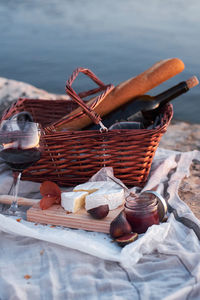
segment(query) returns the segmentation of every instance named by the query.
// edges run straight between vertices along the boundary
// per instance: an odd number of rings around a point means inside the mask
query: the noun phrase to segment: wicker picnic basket
[[[162,119],[160,125],[153,129],[128,129],[102,130],[101,125],[99,130],[81,130],[77,131],[73,130],[59,131],[56,130],[57,126],[65,124],[70,120],[69,113],[79,106],[81,106],[83,110],[80,114],[72,117],[78,118],[81,114],[85,113],[91,118],[94,123],[102,125],[100,116],[95,113],[92,106],[88,108],[87,101],[82,100],[85,96],[101,93],[94,98],[94,104],[106,96],[113,87],[112,85],[106,85],[102,82],[88,69],[79,68],[75,71],[67,82],[66,89],[72,100],[50,100],[21,98],[9,108],[5,112],[2,119],[6,119],[15,114],[22,111],[28,111],[33,117],[34,121],[40,123],[43,129],[42,132],[43,150],[41,158],[38,162],[24,171],[21,179],[42,182],[46,179],[54,182],[61,186],[73,186],[80,183],[86,182],[89,178],[103,167],[113,167],[114,175],[121,180],[128,186],[138,186],[142,187],[147,181],[153,158],[162,136],[166,131],[173,114],[173,108],[171,104],[167,104],[162,110]],[[79,73],[82,72],[91,78],[98,86],[98,88],[77,94],[71,87],[72,83]]]

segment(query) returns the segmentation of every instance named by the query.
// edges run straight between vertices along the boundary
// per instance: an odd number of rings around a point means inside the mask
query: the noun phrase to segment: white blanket
[[[196,151],[183,153],[161,149],[158,149],[154,158],[148,183],[146,184],[145,189],[151,189],[158,185],[157,190],[168,200],[170,213],[167,222],[150,227],[146,233],[140,236],[138,240],[122,248],[113,242],[109,235],[66,228],[38,225],[25,221],[17,222],[15,218],[0,215],[0,300],[16,299],[31,300],[45,299],[49,300],[78,299],[112,299],[116,300],[125,299],[137,300],[160,299],[181,299],[200,299],[200,222],[193,214],[189,208],[178,196],[178,187],[183,177],[189,175],[189,168],[193,159],[200,160],[200,152]],[[40,184],[22,181],[20,185],[21,196],[36,198],[40,197],[39,190]],[[5,165],[1,163],[0,184],[0,193],[5,194],[9,192],[12,181],[11,172],[6,169]]]

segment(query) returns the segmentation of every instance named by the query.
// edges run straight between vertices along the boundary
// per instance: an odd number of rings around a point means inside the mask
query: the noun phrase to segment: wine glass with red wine
[[[21,217],[25,217],[25,212],[21,210],[18,206],[17,199],[20,180],[22,172],[27,168],[32,165],[39,160],[41,156],[40,137],[40,131],[39,126],[37,123],[18,118],[12,118],[14,119],[5,120],[1,122],[0,127],[0,142],[1,146],[0,151],[0,156],[3,161],[10,167],[13,172],[13,201],[10,207],[6,211],[2,212],[7,215],[12,215]]]

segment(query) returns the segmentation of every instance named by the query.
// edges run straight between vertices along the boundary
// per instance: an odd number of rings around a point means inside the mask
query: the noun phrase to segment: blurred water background
[[[92,0],[0,0],[0,76],[25,82],[54,93],[64,94],[66,81],[76,67],[85,67],[91,69],[102,81],[116,85],[121,82],[139,74],[159,60],[177,56],[185,62],[185,69],[182,73],[162,84],[148,93],[152,95],[156,94],[194,75],[199,78],[200,28],[200,2],[196,0],[189,1],[183,0],[142,0],[138,1],[128,0],[121,1],[115,0]],[[200,123],[200,108],[199,85],[174,101],[174,119]],[[86,90],[90,87],[87,80],[81,77],[75,84],[76,91]]]

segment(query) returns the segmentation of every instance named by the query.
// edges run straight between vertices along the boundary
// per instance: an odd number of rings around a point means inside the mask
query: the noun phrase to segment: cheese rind
[[[97,190],[102,189],[107,190],[115,188],[116,189],[121,189],[121,187],[119,185],[112,181],[90,181],[92,182],[88,182],[81,184],[77,185],[73,190],[74,192],[81,191],[86,191],[90,194],[97,191]]]
[[[84,208],[85,206],[85,198],[87,194],[88,196],[88,192],[75,192],[71,191],[73,192],[62,192],[61,195],[61,205],[65,210],[69,212],[76,213],[80,208]]]
[[[125,194],[123,189],[114,189],[114,188],[109,190],[107,189],[100,189],[97,191],[90,194],[86,195],[85,200],[85,209],[88,211],[90,209],[97,207],[101,205],[108,204],[109,208],[109,210],[113,210],[115,209],[124,203],[125,199]]]

